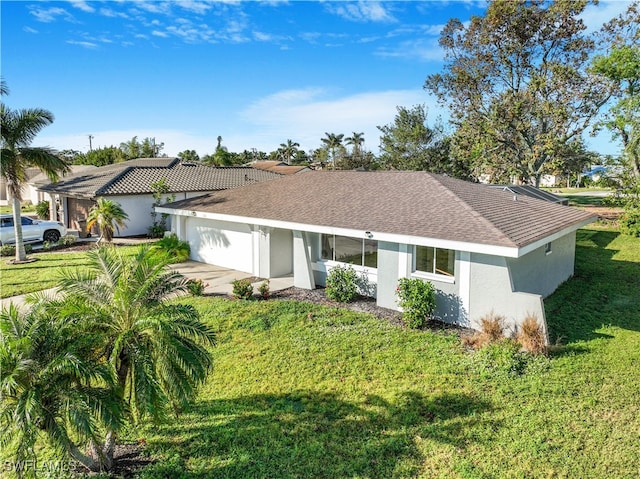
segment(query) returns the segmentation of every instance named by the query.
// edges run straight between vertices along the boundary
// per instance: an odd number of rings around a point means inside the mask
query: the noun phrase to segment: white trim
[[[370,239],[400,244],[409,244],[455,250],[477,252],[492,255],[518,258],[518,247],[488,245],[440,239],[370,231],[371,238],[363,230],[297,223],[286,221],[266,219],[197,211],[193,210],[182,210],[160,207],[156,207],[156,212],[180,216],[185,216],[238,223],[249,224],[316,233],[332,234],[357,238]]]
[[[455,284],[455,277],[453,276],[441,275],[430,273],[419,271],[414,271],[411,273],[411,277],[414,278],[427,279],[425,280],[440,282],[444,283]]]
[[[459,281],[459,290],[458,294],[462,304],[462,308],[468,317],[470,316],[470,300],[471,278],[471,254],[467,252],[459,252],[458,271],[457,270]]]
[[[155,208],[157,213],[166,213],[171,215],[195,217],[236,223],[251,224],[306,232],[330,234],[395,243],[400,244],[407,244],[478,253],[501,257],[518,258],[538,248],[549,241],[553,241],[596,220],[596,218],[591,218],[572,225],[523,247],[511,246],[500,246],[406,235],[380,232],[375,231],[306,224],[286,221],[198,211],[168,208],[159,206]]]
[[[572,225],[561,230],[551,235],[547,236],[527,245],[520,248],[518,257],[521,257],[537,249],[546,244],[554,241],[595,221],[596,221],[596,218],[590,218],[581,222],[577,224]]]

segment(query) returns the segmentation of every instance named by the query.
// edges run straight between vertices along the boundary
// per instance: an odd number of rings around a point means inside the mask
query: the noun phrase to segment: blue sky
[[[116,145],[133,137],[153,137],[165,143],[164,153],[172,156],[185,149],[195,149],[201,156],[214,151],[219,134],[230,152],[254,148],[270,152],[288,139],[298,142],[305,151],[317,148],[326,133],[365,132],[365,147],[377,153],[380,135],[377,126],[392,123],[398,106],[428,105],[430,124],[439,116],[448,117],[422,88],[427,75],[442,69],[442,53],[438,45],[439,30],[453,16],[465,22],[472,15],[482,15],[486,4],[478,1],[414,1],[392,2],[359,1],[323,2],[281,1],[75,1],[1,1],[2,75],[11,92],[4,100],[11,108],[42,107],[51,110],[57,119],[35,139],[34,145],[88,151],[90,134],[94,147]],[[625,10],[627,2],[619,0],[588,7],[583,18],[590,29],[597,29],[603,22]],[[589,141],[592,148],[603,153],[617,153],[607,134]]]

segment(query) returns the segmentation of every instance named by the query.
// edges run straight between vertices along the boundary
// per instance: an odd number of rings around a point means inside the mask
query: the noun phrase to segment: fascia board
[[[408,244],[422,246],[427,246],[498,256],[517,258],[519,250],[514,246],[501,246],[430,238],[363,230],[298,223],[285,221],[206,212],[159,207],[154,210],[159,213],[164,213],[181,216],[249,224],[283,229],[296,230],[315,233],[332,234],[402,244]]]
[[[521,257],[539,248],[548,243],[556,240],[591,223],[596,221],[597,217],[592,217],[567,227],[553,234],[540,239],[523,247],[519,248],[517,257]]]

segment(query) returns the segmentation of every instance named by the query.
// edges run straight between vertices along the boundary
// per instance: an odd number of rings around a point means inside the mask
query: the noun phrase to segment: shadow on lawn
[[[307,477],[373,477],[412,476],[417,473],[422,455],[417,443],[424,439],[452,445],[459,450],[464,448],[470,440],[467,432],[472,424],[484,423],[483,428],[496,428],[497,424],[484,421],[482,413],[491,409],[490,403],[462,394],[452,394],[430,397],[408,391],[391,403],[377,396],[370,396],[362,403],[357,404],[340,400],[336,394],[299,391],[283,395],[257,395],[198,403],[185,422],[164,427],[161,433],[167,435],[166,442],[153,441],[149,444],[150,452],[158,451],[169,457],[179,455],[181,459],[175,467],[180,470],[180,478],[222,477],[227,478],[265,477],[280,478]],[[159,474],[154,468],[163,468],[164,477],[173,477],[171,471],[166,471],[167,463],[159,463],[148,471],[149,477]],[[192,459],[195,471],[187,473],[183,460]]]
[[[620,261],[612,258],[619,251],[606,248],[619,236],[618,232],[594,230],[580,230],[577,237],[575,271],[574,276],[558,288],[555,293],[545,300],[546,315],[552,342],[570,343],[601,338],[610,338],[611,336],[597,332],[601,327],[610,325],[634,331],[640,331],[640,262]]]

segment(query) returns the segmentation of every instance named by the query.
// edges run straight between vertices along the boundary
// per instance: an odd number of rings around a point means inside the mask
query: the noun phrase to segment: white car
[[[66,234],[66,228],[62,223],[53,221],[35,220],[25,216],[21,216],[23,239],[25,243],[39,242],[43,241],[56,242]],[[15,238],[14,221],[12,215],[0,215],[0,245],[15,243]]]

